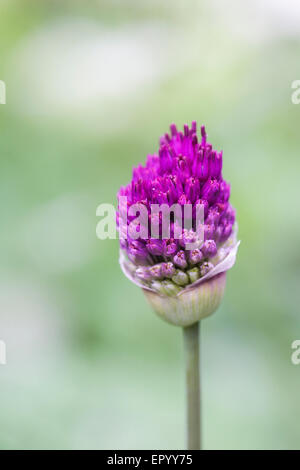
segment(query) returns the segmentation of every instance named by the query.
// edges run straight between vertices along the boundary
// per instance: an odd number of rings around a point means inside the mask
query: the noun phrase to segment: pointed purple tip
[[[206,143],[206,139],[207,135],[206,132],[204,124],[203,126],[202,124],[201,129],[202,143],[204,144]]]
[[[177,128],[175,124],[173,122],[170,126],[171,134],[173,137],[177,134]]]

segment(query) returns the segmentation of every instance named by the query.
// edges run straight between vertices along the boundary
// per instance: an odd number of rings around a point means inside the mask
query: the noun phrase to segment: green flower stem
[[[183,328],[184,345],[185,353],[186,392],[187,408],[187,450],[198,450],[201,448],[200,429],[200,372],[199,349],[199,344],[200,322],[198,322],[190,326]]]

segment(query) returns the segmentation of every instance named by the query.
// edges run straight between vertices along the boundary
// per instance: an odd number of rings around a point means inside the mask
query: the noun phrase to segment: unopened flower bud
[[[214,257],[217,252],[217,248],[216,244],[214,240],[206,240],[203,244],[201,248],[201,250],[203,254],[204,257]]]
[[[200,277],[200,275],[199,268],[195,267],[187,271],[187,273],[189,277],[191,283],[193,283],[199,279]]]
[[[185,248],[187,244],[190,244],[195,243],[196,239],[196,234],[193,230],[189,230],[185,229],[182,234],[182,236],[180,240],[180,243],[181,247]]]
[[[172,296],[176,295],[182,290],[181,287],[173,283],[173,282],[169,280],[165,280],[161,282],[161,283],[164,290],[167,295]]]
[[[172,278],[173,282],[178,285],[180,286],[184,286],[188,284],[189,282],[189,278],[187,274],[183,271],[179,270],[177,270],[175,274]]]
[[[212,224],[205,224],[204,227],[204,236],[205,240],[208,240],[213,239],[215,231],[215,226]]]
[[[226,224],[223,230],[222,234],[220,238],[220,241],[226,241],[228,239],[232,232],[232,223],[227,223],[229,224]]]
[[[187,267],[187,263],[184,251],[183,250],[179,250],[175,256],[174,256],[173,260],[174,264],[182,269],[184,269]]]
[[[212,263],[208,262],[204,262],[200,267],[200,274],[202,278],[205,275],[214,267]]]
[[[172,278],[173,275],[175,274],[176,270],[173,264],[174,263],[168,262],[166,263],[162,263],[161,268],[161,272],[163,276],[163,277]]]
[[[162,268],[161,264],[157,264],[155,265],[150,267],[149,270],[150,276],[154,279],[162,279],[163,277],[162,272]]]
[[[150,239],[147,243],[147,248],[148,252],[152,255],[157,256],[161,255],[163,252],[163,245],[161,240],[154,240]]]
[[[200,263],[203,259],[203,254],[201,250],[200,249],[197,249],[190,251],[189,256],[189,261],[192,265]]]
[[[209,209],[208,215],[205,221],[206,224],[211,225],[217,225],[218,221],[219,221],[220,217],[219,211],[217,207],[213,207]]]
[[[178,246],[177,241],[173,239],[167,239],[169,240],[164,240],[163,243],[164,254],[167,256],[171,256],[177,252]]]

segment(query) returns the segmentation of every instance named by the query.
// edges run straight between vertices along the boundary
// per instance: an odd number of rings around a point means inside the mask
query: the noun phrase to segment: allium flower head
[[[167,310],[167,304],[177,311],[176,315],[184,314],[188,325],[186,303],[181,300],[188,297],[196,306],[195,297],[201,302],[199,294],[201,284],[206,285],[206,294],[209,279],[214,278],[213,288],[215,293],[219,285],[220,297],[223,292],[225,284],[225,275],[218,275],[229,269],[234,263],[238,245],[236,239],[235,211],[229,203],[230,185],[222,177],[222,152],[215,151],[208,141],[205,126],[201,127],[199,138],[195,120],[190,127],[185,123],[183,132],[177,130],[175,124],[170,125],[170,132],[161,137],[158,154],[148,155],[145,166],[140,165],[133,170],[132,181],[118,192],[118,203],[117,222],[121,237],[120,242],[121,250],[120,261],[123,271],[131,280],[144,289],[156,311]],[[163,205],[168,208],[184,209],[178,213],[171,212],[166,237],[164,233],[163,211],[153,209]],[[147,218],[136,217],[146,210]],[[198,208],[201,208],[202,219],[198,219]],[[202,312],[201,316],[209,315],[207,307],[206,312]],[[139,207],[139,214],[132,208]]]

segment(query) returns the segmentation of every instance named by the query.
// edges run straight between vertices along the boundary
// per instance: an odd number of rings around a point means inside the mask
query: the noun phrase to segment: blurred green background
[[[274,2],[265,0],[246,2],[129,0],[65,1],[0,1],[0,79],[7,83],[7,105],[0,105],[0,199],[1,203],[0,338],[7,343],[7,366],[0,366],[0,449],[179,449],[185,446],[184,380],[181,331],[163,322],[152,313],[141,291],[124,277],[118,265],[118,240],[101,241],[96,238],[96,207],[103,202],[116,203],[115,196],[120,185],[129,182],[132,167],[157,149],[158,139],[173,121],[180,126],[195,119],[206,124],[210,141],[224,152],[224,177],[232,183],[232,203],[237,209],[241,245],[235,267],[229,272],[225,298],[217,313],[202,323],[203,432],[205,449],[300,449],[300,366],[291,365],[291,341],[300,338],[299,303],[299,180],[300,106],[291,104],[291,81],[300,79],[299,44],[300,4],[296,1]]]

